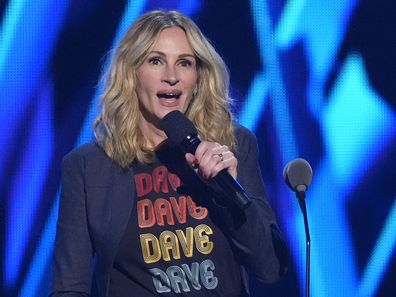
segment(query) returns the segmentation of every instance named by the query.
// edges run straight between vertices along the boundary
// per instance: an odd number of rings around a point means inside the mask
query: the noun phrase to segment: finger
[[[213,156],[217,155],[221,155],[222,150],[223,146],[215,142],[203,142],[201,146],[197,148],[197,151],[195,155],[199,162],[202,166],[206,166],[214,161]]]
[[[227,152],[223,154],[223,161],[218,162],[215,166],[211,168],[211,173],[210,171],[209,177],[214,177],[221,171],[225,169],[229,172],[229,174],[235,178],[237,177],[237,164],[238,164],[237,160],[233,154],[232,152]]]
[[[220,144],[219,144],[215,142],[202,141],[198,146],[194,154],[200,163],[202,159],[205,155],[211,155],[215,152],[212,151],[217,147],[221,147]]]
[[[229,150],[227,146],[223,145],[224,146],[219,145],[217,146],[213,146],[212,149],[205,154],[205,157],[207,157],[209,161],[207,161],[215,164],[213,165],[216,165],[221,162],[222,162],[227,159],[230,159],[234,157],[233,153]]]
[[[186,153],[185,156],[186,161],[190,167],[195,168],[199,165],[198,164],[197,160],[194,155],[190,153]]]
[[[232,152],[228,150],[227,152],[210,155],[210,159],[205,158],[208,156],[204,156],[199,166],[202,176],[207,179],[216,176],[220,171],[224,169],[228,170],[231,175],[235,178],[236,176],[236,171],[237,161]]]
[[[214,154],[212,150],[209,150],[204,153],[199,163],[199,168],[201,173],[204,178],[209,178],[214,175],[213,169],[217,164],[221,162],[221,160],[223,157],[218,154]]]

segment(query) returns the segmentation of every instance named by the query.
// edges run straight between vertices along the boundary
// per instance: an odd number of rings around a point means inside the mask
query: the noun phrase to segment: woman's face
[[[197,83],[197,73],[195,56],[184,31],[178,27],[171,27],[163,30],[151,49],[148,56],[137,70],[137,92],[141,115],[141,124],[149,123],[156,124],[168,113],[174,110],[178,110],[184,113],[187,109]]]

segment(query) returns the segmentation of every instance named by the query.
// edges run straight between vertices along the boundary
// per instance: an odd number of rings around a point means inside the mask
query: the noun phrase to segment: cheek
[[[186,81],[187,86],[192,89],[194,89],[197,84],[197,74],[195,73],[191,73],[187,80]]]
[[[143,75],[139,75],[137,78],[137,85],[136,89],[141,92],[142,91],[146,88],[147,84],[148,85],[146,80],[144,76]]]
[[[147,84],[144,83],[144,81],[138,80],[136,88],[136,92],[135,92],[139,103],[147,108],[150,104],[151,100],[150,99],[150,92],[148,88],[147,90]]]
[[[136,73],[137,83],[137,90],[143,91],[147,91],[153,86],[155,79],[155,73],[146,69],[144,69],[140,68]]]
[[[152,96],[152,85],[153,85],[150,81],[143,77],[140,77],[137,81],[136,91],[139,101],[149,101],[149,100]]]

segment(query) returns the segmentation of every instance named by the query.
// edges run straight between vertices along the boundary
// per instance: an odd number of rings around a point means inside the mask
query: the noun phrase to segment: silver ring
[[[224,160],[223,155],[224,154],[220,153],[218,155],[220,158],[220,162],[223,162]]]

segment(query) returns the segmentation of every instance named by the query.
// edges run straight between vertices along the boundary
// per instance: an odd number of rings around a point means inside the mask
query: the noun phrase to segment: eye
[[[187,68],[192,66],[193,64],[193,62],[187,59],[184,59],[179,61],[179,65],[182,67],[186,67]]]
[[[152,65],[160,65],[162,63],[160,58],[158,57],[152,57],[148,59],[148,63]]]

